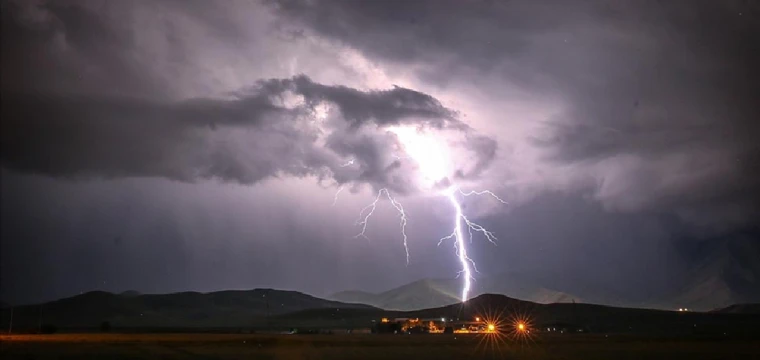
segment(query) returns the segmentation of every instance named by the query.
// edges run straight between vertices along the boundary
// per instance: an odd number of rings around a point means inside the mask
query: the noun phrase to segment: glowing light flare
[[[532,333],[532,319],[528,314],[513,313],[508,321],[512,323],[512,328],[507,335],[514,340],[519,341],[526,341],[533,340],[535,334]]]
[[[484,355],[488,354],[493,356],[481,356],[484,358],[488,357],[499,358],[510,358],[509,349],[518,343],[521,348],[536,339],[538,334],[532,331],[532,316],[519,306],[515,307],[491,307],[491,304],[484,307],[477,309],[477,313],[483,320],[486,325],[483,330],[478,336],[479,340],[474,351],[478,352],[482,351]]]
[[[483,308],[478,311],[482,320],[486,324],[483,332],[478,334],[479,338],[480,338],[476,347],[476,351],[482,350],[495,354],[497,350],[501,356],[498,358],[504,358],[504,354],[501,353],[503,347],[507,347],[507,336],[503,332],[506,324],[503,307],[499,312],[492,308]]]

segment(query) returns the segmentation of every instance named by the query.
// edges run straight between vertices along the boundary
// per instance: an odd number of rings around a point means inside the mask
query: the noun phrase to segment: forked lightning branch
[[[487,195],[506,205],[505,201],[489,190],[479,191],[464,191],[455,184],[437,193],[444,197],[452,204],[454,212],[452,220],[452,230],[450,234],[440,239],[438,245],[447,240],[453,240],[453,245],[461,268],[458,274],[463,280],[461,295],[461,301],[467,301],[473,278],[473,272],[477,272],[477,266],[468,253],[466,238],[472,241],[473,233],[477,233],[495,245],[497,239],[494,233],[477,223],[471,220],[464,214],[459,197],[466,197],[476,195]],[[422,177],[421,181],[435,182],[446,178],[446,156],[441,156],[447,152],[441,150],[431,138],[422,136],[415,129],[401,128],[395,128],[390,130],[397,135],[410,159],[416,161]],[[387,199],[399,215],[400,227],[407,264],[409,264],[410,258],[406,229],[408,221],[406,213],[402,205],[391,193],[387,188],[381,188],[377,193],[373,201],[361,210],[356,223],[362,230],[355,236],[367,238],[366,232],[369,221],[381,200]],[[342,185],[335,194],[336,198],[339,192],[343,190]]]

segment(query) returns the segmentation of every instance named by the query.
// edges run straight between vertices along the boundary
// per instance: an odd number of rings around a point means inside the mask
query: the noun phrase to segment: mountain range
[[[13,328],[35,327],[45,324],[53,324],[60,327],[85,328],[98,327],[104,320],[122,327],[218,327],[241,326],[263,326],[269,318],[278,315],[308,309],[328,308],[333,309],[377,309],[368,305],[343,303],[314,297],[300,292],[269,289],[256,289],[244,291],[222,291],[206,293],[186,292],[167,294],[152,294],[144,295],[134,291],[117,294],[101,291],[93,291],[72,297],[37,305],[16,306],[13,310]],[[7,328],[10,318],[10,307],[2,309],[2,327]]]
[[[267,289],[255,289],[246,291],[223,291],[208,293],[187,292],[156,295],[145,295],[134,292],[118,294],[96,291],[43,304],[20,306],[2,309],[0,327],[9,329],[12,314],[14,332],[34,331],[55,328],[67,331],[93,330],[108,322],[107,328],[117,331],[226,331],[265,329],[270,330],[298,328],[367,328],[377,324],[380,318],[427,318],[470,321],[480,315],[505,327],[518,319],[538,328],[552,326],[571,328],[586,331],[612,333],[658,333],[669,336],[696,334],[750,336],[760,335],[758,304],[737,305],[709,313],[685,312],[624,308],[578,303],[541,304],[494,294],[486,294],[475,297],[464,303],[457,302],[446,306],[409,311],[386,310],[367,305],[345,303],[322,299],[298,292]]]
[[[330,309],[316,309],[281,315],[278,319],[297,326],[313,326],[317,324],[340,327],[349,324],[367,324],[381,316],[392,318],[444,319],[455,323],[459,321],[471,321],[481,318],[509,332],[516,323],[522,322],[533,328],[542,330],[552,328],[557,331],[651,335],[671,337],[675,336],[746,337],[758,338],[760,331],[756,323],[760,320],[760,314],[753,313],[760,304],[749,304],[708,313],[698,312],[685,312],[630,308],[623,308],[600,305],[576,303],[564,303],[542,304],[520,300],[497,294],[482,294],[465,302],[439,307],[409,311],[381,311],[366,309],[350,309],[339,313]]]
[[[688,244],[691,250],[686,279],[679,279],[670,290],[660,293],[655,293],[636,299],[620,294],[601,284],[583,283],[583,279],[564,282],[563,278],[527,273],[507,273],[478,278],[472,285],[470,297],[486,294],[500,294],[542,304],[574,302],[600,304],[615,306],[672,310],[683,308],[701,311],[707,311],[727,307],[735,304],[760,302],[760,264],[753,259],[760,259],[760,247],[754,236],[732,236],[725,239],[713,239],[697,244]],[[327,297],[332,300],[350,303],[362,303],[385,309],[406,311],[450,305],[459,301],[462,279],[423,279],[387,291],[376,293],[355,290],[339,292]]]
[[[332,294],[328,298],[332,300],[350,303],[362,303],[390,310],[407,311],[444,306],[460,302],[460,294],[462,283],[461,279],[423,279],[383,292],[375,293],[360,291],[345,291]],[[551,303],[584,302],[585,298],[559,290],[541,286],[532,281],[526,281],[524,277],[506,274],[506,275],[481,278],[473,285],[470,296],[474,297],[484,294],[499,294],[507,296],[511,296],[533,302],[545,304]],[[597,303],[607,303],[597,299]]]

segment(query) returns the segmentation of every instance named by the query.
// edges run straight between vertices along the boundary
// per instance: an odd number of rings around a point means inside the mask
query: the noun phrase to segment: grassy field
[[[5,359],[331,359],[495,359],[647,359],[760,359],[760,345],[749,341],[709,340],[675,340],[595,336],[541,336],[525,341],[518,341],[478,335],[337,335],[191,334],[57,334],[53,335],[17,335],[0,337],[0,358]]]

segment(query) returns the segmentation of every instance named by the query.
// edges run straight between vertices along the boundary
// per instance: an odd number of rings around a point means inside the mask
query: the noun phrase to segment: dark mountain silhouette
[[[471,321],[478,317],[488,316],[508,331],[518,320],[526,322],[534,329],[543,329],[561,324],[561,327],[593,333],[621,333],[672,336],[690,335],[724,337],[760,336],[760,329],[757,325],[760,320],[760,314],[738,314],[686,312],[613,307],[609,306],[577,303],[540,304],[511,298],[506,296],[493,294],[484,294],[465,302],[441,307],[411,311],[387,311],[367,309],[354,309],[338,312],[327,309],[308,310],[277,316],[281,320],[287,320],[302,326],[317,324],[330,324],[336,326],[344,324],[366,324],[381,317],[396,318],[428,318],[433,319],[444,318],[450,321]]]
[[[760,262],[755,261],[760,257],[760,234],[756,231],[725,235],[721,238],[704,241],[696,245],[690,244],[691,252],[689,261],[693,264],[689,271],[690,277],[684,281],[683,286],[676,288],[674,292],[665,295],[653,306],[669,308],[687,308],[705,311],[722,308],[735,304],[760,302]]]
[[[721,239],[710,239],[695,245],[694,239],[686,239],[689,243],[687,247],[691,253],[687,262],[691,265],[685,278],[675,281],[671,290],[635,299],[615,292],[602,284],[586,283],[581,278],[566,282],[562,277],[525,273],[508,273],[479,278],[473,285],[470,296],[474,297],[483,294],[501,294],[543,304],[576,302],[602,304],[614,306],[674,310],[681,308],[700,311],[708,311],[727,307],[733,304],[760,302],[760,263],[754,260],[760,258],[760,243],[756,233],[732,234]],[[443,306],[459,302],[461,279],[425,279],[380,293],[356,291],[346,291],[333,294],[329,298],[337,301],[368,304],[385,309],[406,311]]]
[[[329,298],[337,301],[369,304],[383,309],[407,311],[444,306],[460,302],[461,279],[424,279],[381,293],[373,293],[358,291],[346,291],[333,294]],[[538,281],[519,274],[504,274],[504,275],[481,278],[474,282],[470,296],[476,296],[489,293],[507,295],[539,303],[549,303],[582,301],[582,298],[557,290],[537,285]]]
[[[187,292],[171,294],[126,296],[97,291],[43,304],[14,307],[14,331],[28,331],[53,326],[61,330],[72,329],[96,329],[106,322],[117,331],[188,331],[248,328],[252,329],[327,328],[343,328],[372,327],[382,317],[444,318],[450,321],[472,320],[476,317],[492,316],[502,326],[509,328],[518,319],[525,320],[535,329],[558,326],[597,333],[641,333],[665,335],[750,336],[760,336],[760,315],[756,312],[758,304],[739,305],[711,313],[685,312],[624,308],[578,303],[541,304],[493,294],[484,294],[463,303],[412,311],[385,310],[361,304],[349,304],[316,298],[299,292],[264,289],[246,291],[224,291],[208,293]],[[8,327],[9,309],[3,309],[1,326]]]
[[[461,286],[461,281],[445,279],[424,279],[378,294],[359,291],[350,291],[340,292],[329,296],[330,299],[343,302],[356,303],[362,303],[389,310],[410,310],[427,308],[441,306],[459,302],[460,298],[458,293]]]
[[[17,306],[14,311],[14,328],[35,327],[41,323],[54,324],[60,328],[69,327],[93,327],[107,320],[115,327],[217,327],[262,325],[271,316],[307,309],[324,308],[338,309],[343,308],[348,309],[355,308],[372,309],[367,305],[342,303],[318,298],[298,292],[267,289],[256,289],[245,291],[223,291],[207,293],[188,292],[165,294],[137,295],[131,292],[125,295],[99,291],[95,291],[72,297],[37,305]],[[8,311],[4,309],[2,319],[3,326],[7,326],[9,319]]]
[[[720,309],[713,311],[719,313],[740,314],[760,314],[760,303],[755,303],[753,304],[740,304],[732,305],[728,307]]]
[[[142,295],[141,293],[135,290],[129,290],[120,293],[117,295],[128,297],[133,297]]]

